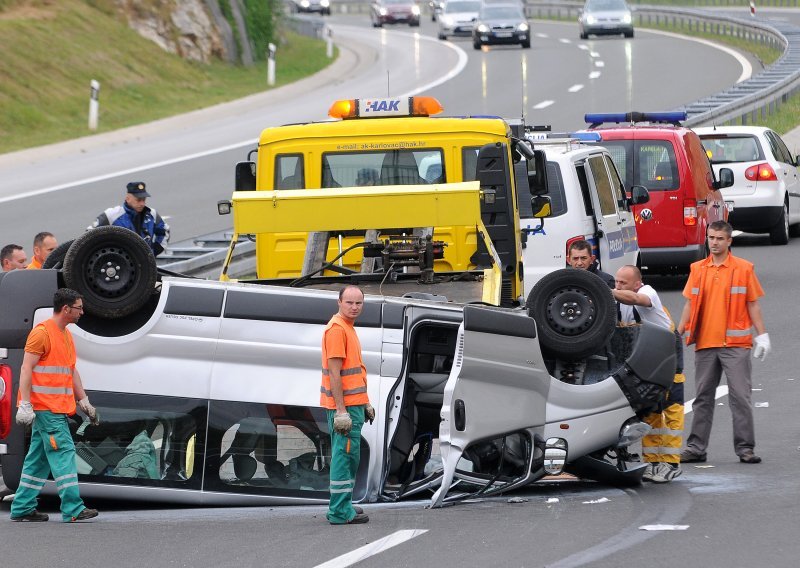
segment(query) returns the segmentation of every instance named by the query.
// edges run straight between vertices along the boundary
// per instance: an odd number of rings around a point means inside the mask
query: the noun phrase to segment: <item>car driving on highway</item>
[[[483,4],[477,18],[472,34],[474,49],[479,50],[483,45],[506,44],[518,44],[525,48],[531,47],[530,25],[525,15],[521,3],[493,3],[491,4]]]
[[[788,244],[790,236],[800,235],[800,179],[797,168],[798,162],[797,156],[792,155],[781,137],[770,128],[755,126],[722,126],[695,128],[716,172],[723,167],[730,168],[734,174],[734,184],[722,192],[730,211],[729,221],[735,229],[753,233],[769,233],[772,244]]]
[[[412,0],[374,0],[371,6],[370,13],[371,20],[373,27],[381,27],[385,24],[407,23],[410,27],[415,27],[420,25],[420,9],[418,4]]]
[[[589,35],[623,35],[627,38],[632,38],[634,34],[632,11],[624,0],[587,0],[579,14],[578,19],[581,39],[587,39]]]
[[[480,0],[448,0],[445,4],[443,9],[438,16],[438,38],[444,40],[451,36],[471,36],[475,22],[477,19],[481,4]]]

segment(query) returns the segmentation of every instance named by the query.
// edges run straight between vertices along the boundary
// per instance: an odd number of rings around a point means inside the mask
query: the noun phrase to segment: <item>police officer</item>
[[[164,251],[170,236],[169,227],[155,210],[146,205],[146,199],[151,196],[146,190],[145,182],[132,182],[127,184],[127,193],[123,205],[109,208],[99,215],[89,229],[110,225],[123,227],[132,230],[143,238],[151,248],[155,257]]]

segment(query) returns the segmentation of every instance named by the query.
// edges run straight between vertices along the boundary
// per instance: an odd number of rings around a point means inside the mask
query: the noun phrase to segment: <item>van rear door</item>
[[[454,363],[445,387],[439,434],[443,471],[442,485],[432,498],[432,506],[439,506],[446,500],[454,500],[476,494],[489,494],[511,489],[529,481],[535,438],[543,434],[547,394],[550,382],[536,337],[536,323],[523,312],[472,306],[465,306],[464,320],[459,329]],[[448,492],[457,482],[470,488],[447,498]]]

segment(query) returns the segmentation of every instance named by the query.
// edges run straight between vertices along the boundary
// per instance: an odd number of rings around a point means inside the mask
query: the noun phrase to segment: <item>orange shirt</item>
[[[35,327],[30,333],[27,339],[24,351],[33,354],[42,355],[50,350],[50,342],[48,332],[42,327]]]
[[[43,264],[39,262],[34,256],[26,268],[29,269],[41,269]]]
[[[732,275],[730,256],[719,266],[715,266],[710,255],[700,269],[707,271],[702,292],[702,300],[699,307],[698,321],[695,327],[696,331],[695,339],[696,349],[726,347],[726,334]],[[750,270],[747,285],[746,301],[751,303],[765,294],[754,272]],[[691,284],[688,280],[682,295],[687,299],[691,297]]]

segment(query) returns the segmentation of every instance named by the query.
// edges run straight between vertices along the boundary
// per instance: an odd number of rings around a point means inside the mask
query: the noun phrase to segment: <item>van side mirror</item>
[[[256,190],[255,162],[249,161],[244,162],[237,162],[235,169],[235,191],[252,191]]]
[[[721,168],[719,171],[719,180],[714,182],[714,189],[720,189],[731,187],[734,183],[734,176],[733,171],[729,168]]]
[[[546,153],[542,150],[533,149],[533,158],[527,161],[528,167],[528,181],[531,195],[540,196],[548,193],[547,166]]]
[[[551,201],[549,196],[543,196],[539,195],[531,198],[532,209],[534,218],[543,218],[551,216]]]
[[[629,206],[645,204],[650,201],[649,192],[645,186],[639,185],[633,185],[631,188],[631,194],[627,201],[628,201]]]

